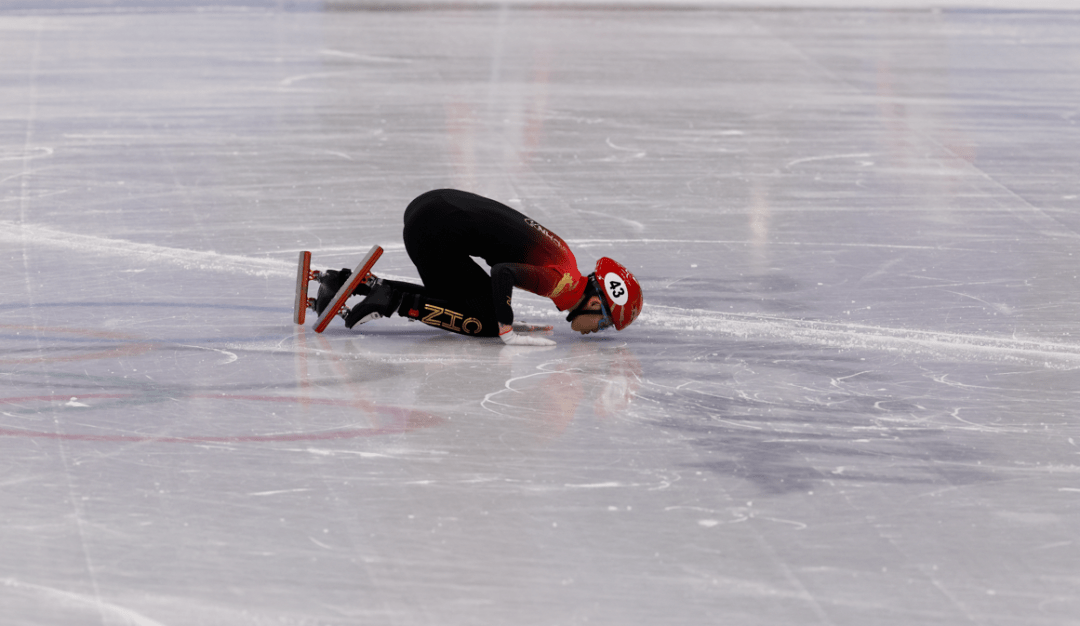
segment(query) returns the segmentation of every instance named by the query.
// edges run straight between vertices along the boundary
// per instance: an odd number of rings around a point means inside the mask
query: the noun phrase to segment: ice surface
[[[1077,261],[1080,254],[1080,13],[964,11],[792,11],[469,8],[425,11],[264,9],[199,10],[131,3],[58,2],[0,13],[0,265],[0,622],[5,625],[672,624],[1080,624],[1080,303]],[[387,249],[376,270],[390,277],[416,277],[401,244],[401,211],[414,195],[443,185],[471,189],[520,207],[572,243],[585,270],[603,255],[628,263],[645,287],[647,309],[624,332],[578,338],[542,298],[517,297],[518,318],[556,324],[554,349],[505,348],[496,340],[468,340],[395,319],[348,331],[338,322],[322,335],[290,324],[296,251],[313,250],[315,267],[350,267],[375,242]]]

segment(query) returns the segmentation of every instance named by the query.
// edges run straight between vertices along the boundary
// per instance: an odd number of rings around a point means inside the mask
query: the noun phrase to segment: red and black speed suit
[[[511,305],[512,288],[517,287],[551,299],[559,310],[571,309],[583,296],[588,281],[579,272],[574,254],[561,238],[513,208],[472,193],[448,189],[425,192],[410,203],[404,214],[404,245],[422,280],[423,286],[393,281],[385,281],[403,294],[398,313],[456,333],[478,336],[498,336],[500,323],[509,325],[514,321]],[[483,258],[491,268],[491,276],[470,257]]]

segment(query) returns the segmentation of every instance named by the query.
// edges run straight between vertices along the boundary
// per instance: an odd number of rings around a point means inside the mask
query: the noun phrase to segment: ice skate
[[[351,275],[351,270],[347,268],[343,268],[340,270],[329,270],[317,274],[316,280],[320,283],[314,307],[316,314],[321,315],[333,299],[337,292],[348,279]]]
[[[343,284],[348,280],[352,273],[347,267],[340,270],[328,270],[318,274],[317,280],[321,283],[314,307],[317,314],[321,314],[329,304]],[[351,295],[367,296],[371,292],[371,287],[378,279],[374,274],[370,274],[353,290]]]
[[[366,284],[367,292],[366,298],[351,309],[346,317],[346,327],[350,328],[373,320],[391,316],[400,304],[402,294],[379,279],[375,278]]]
[[[365,295],[371,291],[371,284],[378,280],[369,272],[384,251],[380,246],[373,246],[355,270],[329,270],[322,272],[310,270],[311,253],[306,251],[300,253],[297,274],[296,292],[294,303],[294,321],[298,324],[304,324],[306,309],[314,309],[319,316],[314,330],[321,333],[335,316],[347,317],[350,311],[343,305],[352,294]],[[315,298],[308,298],[308,285],[311,280],[319,281],[319,291]]]

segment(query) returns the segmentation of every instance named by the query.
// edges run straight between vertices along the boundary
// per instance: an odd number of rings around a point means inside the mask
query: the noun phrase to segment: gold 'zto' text
[[[483,327],[481,322],[474,317],[464,318],[463,314],[444,308],[425,303],[426,315],[421,319],[423,323],[455,332],[469,334],[479,334]]]

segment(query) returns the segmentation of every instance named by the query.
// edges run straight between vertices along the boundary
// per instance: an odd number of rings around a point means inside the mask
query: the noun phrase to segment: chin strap
[[[603,301],[602,295],[600,297],[599,287],[594,274],[588,275],[586,285],[581,299],[577,307],[569,311],[566,318],[566,322],[571,322],[576,318],[583,314],[596,313],[596,311],[587,311],[585,307],[587,306],[592,297],[597,296]]]
[[[601,320],[598,323],[597,332],[601,331],[613,325],[613,319],[605,297],[602,294],[595,273],[588,275],[588,282],[581,302],[578,307],[570,311],[566,317],[566,321],[571,322],[578,317],[585,314],[597,314],[601,316]],[[586,310],[586,307],[593,296],[598,297],[600,304],[600,310]]]

